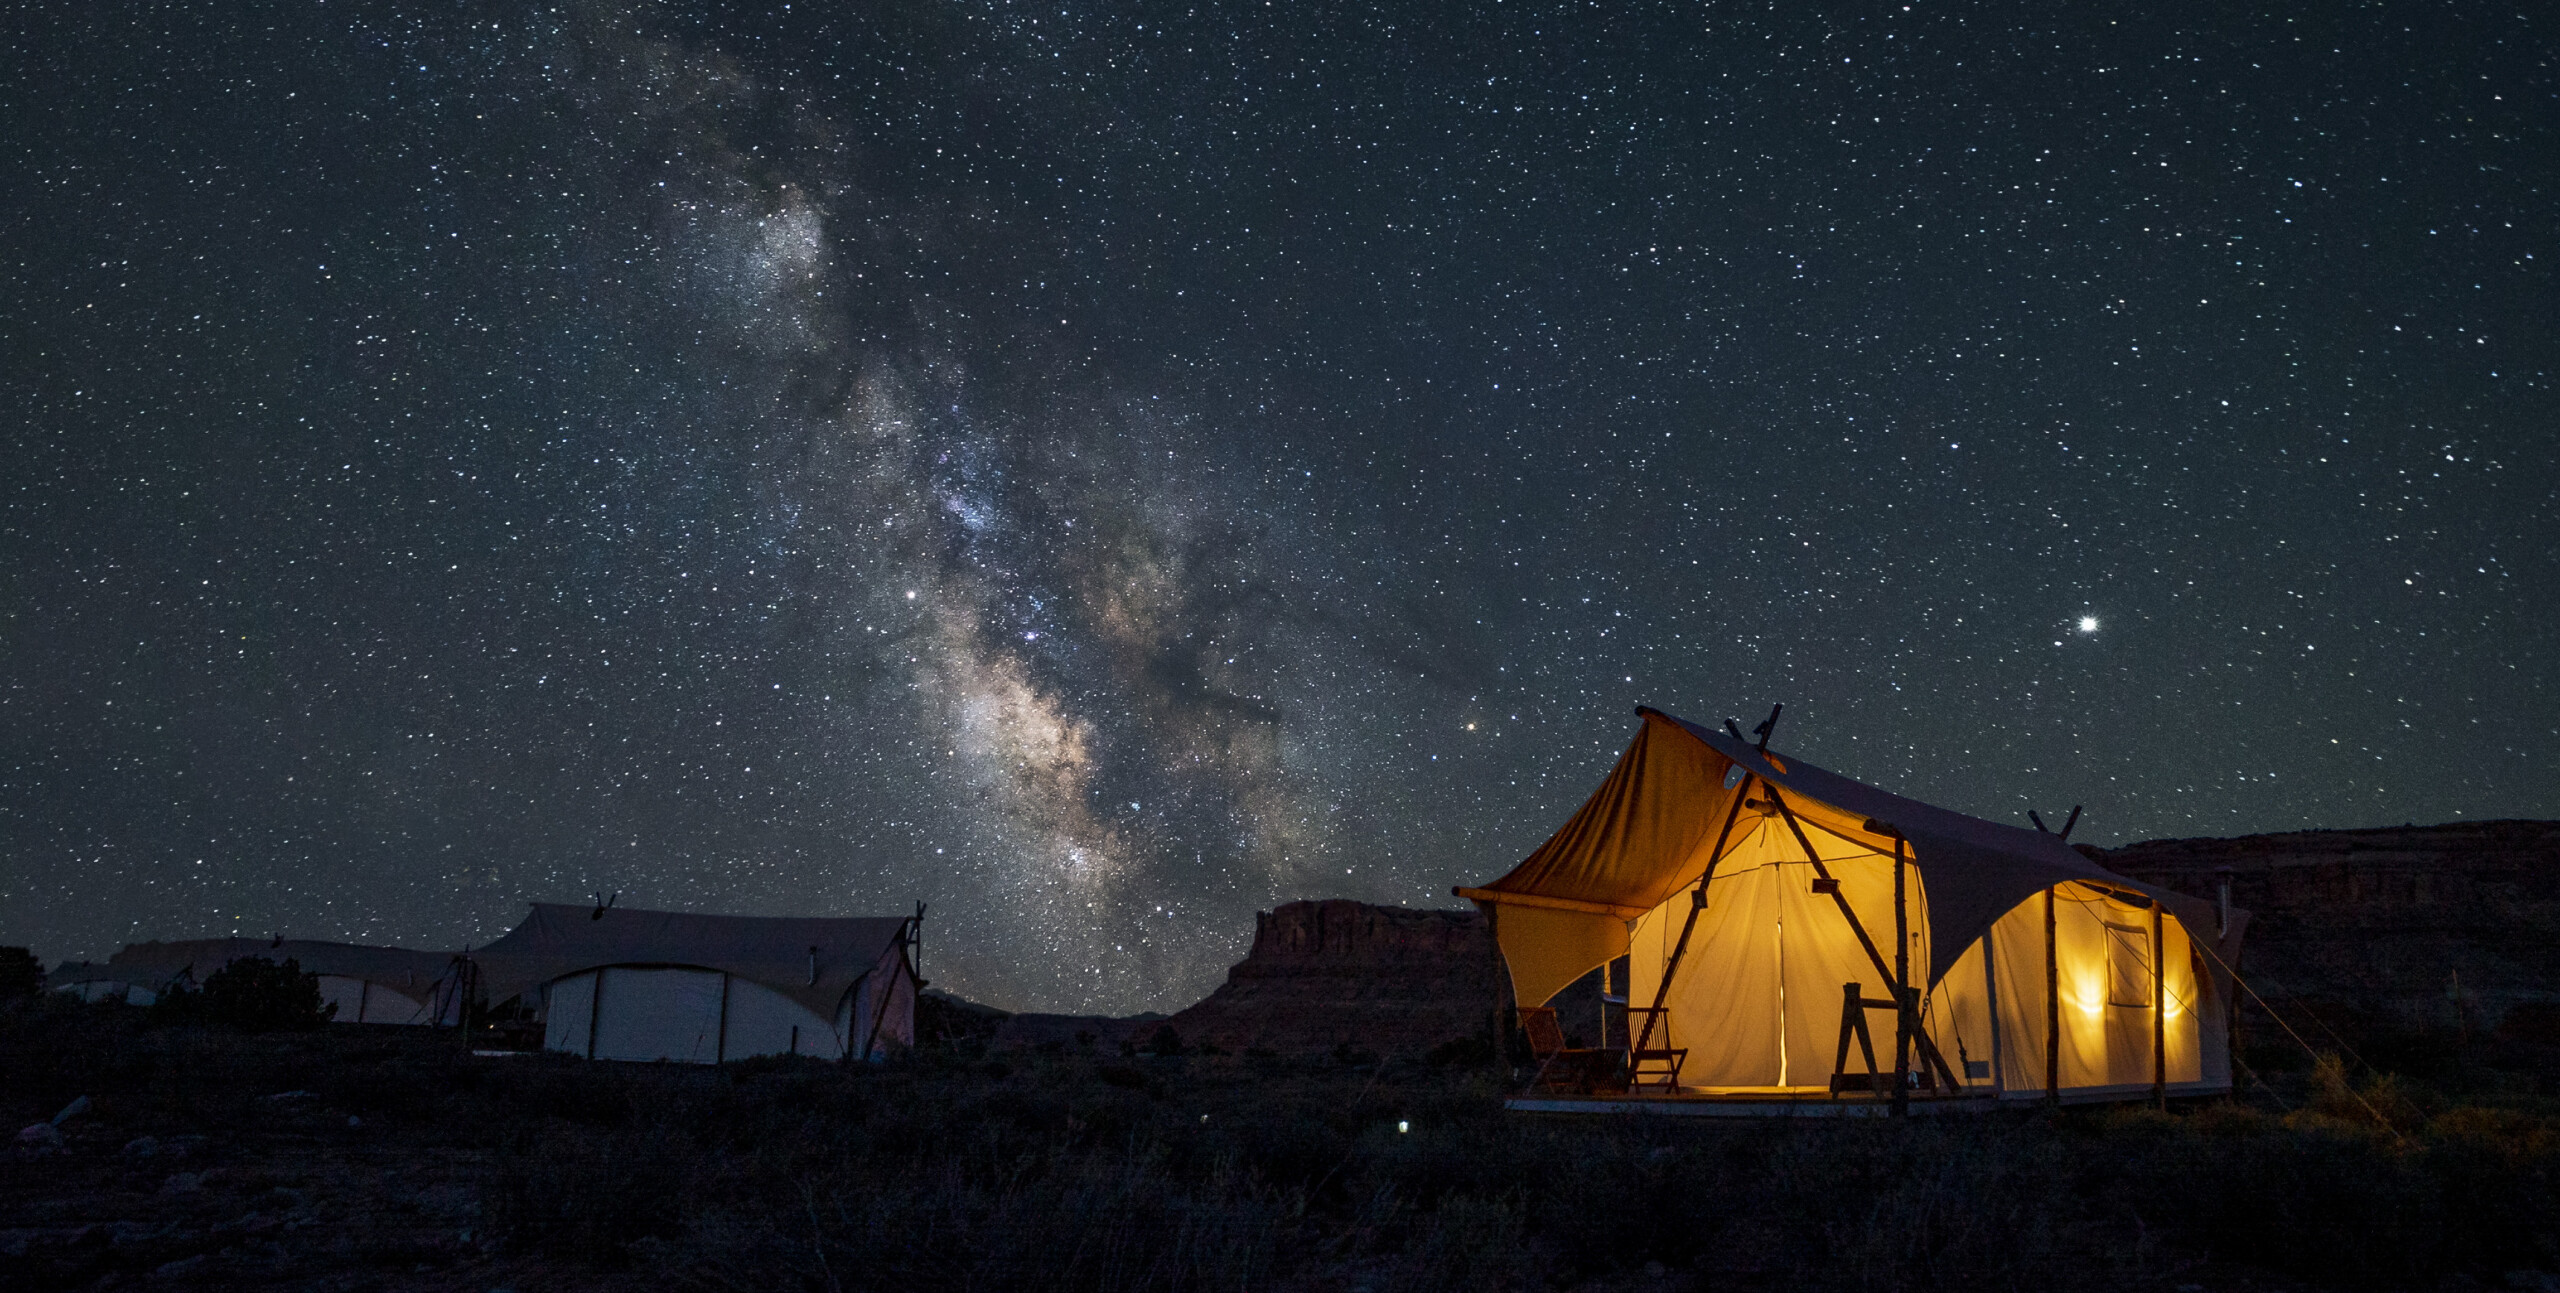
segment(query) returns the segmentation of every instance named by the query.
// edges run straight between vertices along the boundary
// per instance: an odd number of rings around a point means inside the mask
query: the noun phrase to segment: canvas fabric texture
[[[492,1004],[527,994],[565,976],[604,966],[683,966],[719,971],[760,985],[795,1002],[820,1019],[832,1019],[849,991],[868,975],[880,980],[905,977],[873,973],[894,968],[905,918],[749,917],[610,908],[597,917],[589,906],[536,904],[520,926],[471,955],[481,969],[484,994]],[[874,993],[894,990],[884,981],[873,984]]]
[[[324,979],[324,996],[343,996],[327,979],[373,984],[415,1005],[440,1001],[439,992],[453,970],[455,958],[451,953],[296,939],[225,938],[142,942],[126,946],[106,962],[65,965],[48,978],[54,988],[95,981],[118,981],[160,992],[183,977],[198,987],[215,972],[237,960],[260,956],[279,965],[289,960]],[[366,1022],[385,1022],[385,1012],[359,993],[356,999],[367,1003]],[[341,1021],[356,1022],[342,1001]]]

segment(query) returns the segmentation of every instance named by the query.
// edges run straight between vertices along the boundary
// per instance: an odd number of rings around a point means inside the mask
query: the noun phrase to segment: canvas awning
[[[1892,855],[1899,833],[1926,888],[1930,984],[1934,985],[2003,914],[2046,887],[2075,880],[2157,902],[2218,955],[2210,970],[2220,983],[2237,950],[2245,918],[2237,912],[2216,941],[2214,905],[2110,873],[2050,833],[1994,823],[1895,795],[1648,707],[1638,709],[1643,725],[1602,786],[1564,827],[1510,873],[1482,887],[1455,891],[1487,908],[1522,1005],[1536,1005],[1595,968],[1627,952],[1631,922],[1702,879],[1717,859],[1709,856],[1725,823],[1743,814],[1742,800],[1766,803],[1767,786],[1805,830]]]
[[[672,912],[535,903],[531,913],[521,925],[470,956],[480,968],[484,997],[493,1005],[579,971],[606,966],[685,966],[720,971],[761,985],[794,1000],[821,1018],[830,1018],[853,986],[886,960],[900,941],[911,917],[760,917]]]

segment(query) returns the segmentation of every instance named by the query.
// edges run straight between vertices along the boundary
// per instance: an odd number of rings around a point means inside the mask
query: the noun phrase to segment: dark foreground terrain
[[[1510,1069],[1336,1056],[1127,1055],[1066,1044],[994,1056],[960,1043],[882,1067],[756,1061],[719,1070],[587,1063],[557,1056],[472,1058],[447,1033],[355,1027],[263,1034],[153,1022],[145,1011],[47,1001],[0,1009],[0,1097],[13,1130],[90,1098],[55,1130],[18,1135],[0,1169],[0,1288],[547,1289],[1903,1289],[2560,1288],[2559,1106],[2542,1092],[2551,1052],[2510,1042],[2442,1052],[2430,1073],[2350,1082],[2300,1066],[2241,1103],[1876,1123],[1581,1120],[1505,1115],[1496,1102]]]

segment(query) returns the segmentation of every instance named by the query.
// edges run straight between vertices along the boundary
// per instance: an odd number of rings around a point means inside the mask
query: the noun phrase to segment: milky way
[[[445,946],[494,936],[532,899],[827,915],[930,908],[927,974],[1009,1007],[1171,1009],[1207,989],[1272,903],[1321,895],[1429,905],[1514,863],[1598,781],[1645,702],[1709,722],[1789,702],[1780,748],[1988,817],[2087,803],[2089,839],[2560,813],[2553,184],[2560,160],[2551,40],[2525,15],[2427,7],[2131,26],[2034,7],[1246,7],[1033,5],[404,7],[331,1],[143,13],[68,6],[26,18],[1,70],[8,462],[0,538],[0,939],[95,956],[130,938],[248,931]]]

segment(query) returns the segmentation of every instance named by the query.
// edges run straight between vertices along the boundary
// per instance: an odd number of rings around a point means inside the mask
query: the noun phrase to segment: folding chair
[[[1589,1094],[1618,1086],[1614,1080],[1621,1051],[1605,1048],[1568,1048],[1553,1007],[1518,1007],[1519,1022],[1540,1065],[1529,1090]]]

